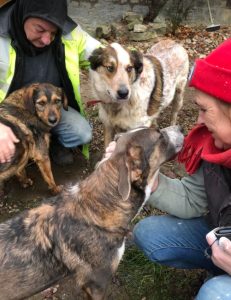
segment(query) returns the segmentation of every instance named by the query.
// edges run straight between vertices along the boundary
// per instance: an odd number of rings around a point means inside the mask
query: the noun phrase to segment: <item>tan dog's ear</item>
[[[34,114],[35,112],[35,103],[33,98],[34,94],[34,91],[39,87],[39,83],[35,83],[33,84],[32,84],[27,87],[25,87],[23,96],[23,100],[25,104],[25,108],[31,113]]]
[[[68,110],[68,100],[66,95],[64,91],[61,89],[62,90],[61,94],[62,92],[62,99],[63,107],[67,112]]]
[[[123,199],[123,200],[127,200],[130,194],[131,188],[131,183],[136,181],[139,185],[140,180],[141,182],[141,177],[147,165],[145,157],[142,148],[138,146],[131,146],[128,150],[128,152],[126,160],[121,166],[119,172],[120,170],[120,175],[118,188],[119,192]]]

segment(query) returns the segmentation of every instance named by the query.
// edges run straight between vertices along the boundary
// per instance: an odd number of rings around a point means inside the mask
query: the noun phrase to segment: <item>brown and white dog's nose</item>
[[[118,91],[117,89],[117,95],[118,97],[116,98],[121,99],[127,99],[129,92],[128,88],[124,85],[121,85],[119,89]]]

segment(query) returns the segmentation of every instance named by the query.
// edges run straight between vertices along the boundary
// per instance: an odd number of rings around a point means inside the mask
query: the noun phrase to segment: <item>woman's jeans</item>
[[[197,297],[196,295],[196,300],[230,300],[231,298],[231,276],[227,275],[219,275],[221,276],[216,276],[210,279],[203,284],[199,291]]]
[[[211,230],[207,224],[204,218],[182,219],[166,215],[161,216],[154,216],[148,217],[142,220],[135,226],[133,234],[135,243],[145,254],[151,261],[164,265],[184,269],[205,269],[213,274],[222,274],[224,272],[214,265],[211,259],[205,256],[205,251],[208,246],[206,239],[206,234]],[[203,285],[197,299],[203,300],[218,299],[229,299],[227,298],[212,298],[207,296],[205,297],[199,295],[204,293],[203,289],[204,285]],[[227,275],[223,278],[228,278],[229,282],[230,300],[231,298],[231,278]],[[213,281],[221,283],[223,276],[218,276],[214,278],[221,278],[221,280]],[[221,290],[219,296],[221,297],[224,290]],[[216,289],[215,284],[213,284],[214,292]],[[209,280],[207,284],[211,281]]]
[[[62,109],[61,114],[61,119],[57,126],[54,127],[51,132],[65,148],[74,148],[80,145],[86,144],[90,142],[92,138],[92,129],[87,120],[77,111],[70,107],[68,107],[68,111]]]

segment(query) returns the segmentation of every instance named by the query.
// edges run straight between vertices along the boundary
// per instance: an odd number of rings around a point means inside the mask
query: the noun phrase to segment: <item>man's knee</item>
[[[85,130],[81,132],[78,138],[81,142],[81,145],[86,144],[88,144],[92,139],[92,130],[90,126],[89,127],[85,129]]]

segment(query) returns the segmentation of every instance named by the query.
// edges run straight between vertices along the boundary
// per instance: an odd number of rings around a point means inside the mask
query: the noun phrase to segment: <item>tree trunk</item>
[[[160,11],[163,7],[168,1],[169,0],[150,0],[148,4],[149,10],[149,12],[145,19],[146,21],[150,21],[152,22],[158,15]]]

